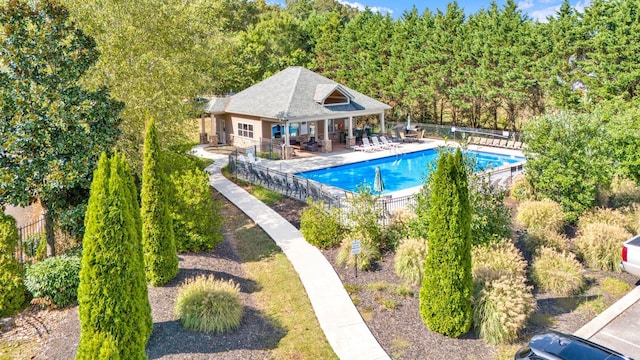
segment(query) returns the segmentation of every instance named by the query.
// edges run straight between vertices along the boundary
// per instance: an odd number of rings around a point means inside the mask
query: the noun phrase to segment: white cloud
[[[366,6],[358,2],[351,2],[343,0],[339,0],[339,4],[340,3],[344,5],[348,5],[361,11],[365,10]],[[387,13],[392,14],[393,10],[389,8],[385,7],[374,6],[370,6],[371,11],[376,12],[382,13],[383,14]]]
[[[532,18],[537,20],[540,22],[547,22],[547,18],[551,16],[555,16],[559,10],[560,9],[560,5],[556,5],[556,6],[549,7],[542,9],[536,10],[531,12],[530,15]]]
[[[534,3],[533,0],[523,0],[518,2],[518,8],[522,10],[525,10],[534,7]]]
[[[590,5],[591,4],[591,0],[584,0],[582,1],[578,1],[576,5],[574,7],[578,12],[583,13],[584,13],[584,9]]]

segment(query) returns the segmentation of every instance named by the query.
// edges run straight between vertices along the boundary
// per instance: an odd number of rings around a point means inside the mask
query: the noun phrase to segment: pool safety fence
[[[412,129],[418,128],[425,131],[425,136],[441,138],[446,138],[457,141],[464,140],[472,136],[479,138],[494,139],[505,139],[515,141],[521,141],[521,133],[512,131],[480,128],[461,127],[459,126],[419,123],[412,123],[411,126]],[[390,124],[390,129],[394,129],[395,127],[406,123],[399,122],[395,124]]]

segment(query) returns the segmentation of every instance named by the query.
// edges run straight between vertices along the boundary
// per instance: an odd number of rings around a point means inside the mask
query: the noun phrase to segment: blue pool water
[[[428,174],[430,163],[437,161],[438,151],[434,149],[420,151],[396,155],[355,163],[309,171],[298,173],[296,175],[313,180],[323,184],[332,186],[356,193],[359,186],[365,185],[373,189],[374,180],[376,167],[380,167],[385,189],[382,194],[393,192],[423,185]],[[465,156],[470,156],[475,158],[477,166],[476,171],[499,167],[508,164],[522,162],[526,158],[520,157],[468,150],[464,152]]]

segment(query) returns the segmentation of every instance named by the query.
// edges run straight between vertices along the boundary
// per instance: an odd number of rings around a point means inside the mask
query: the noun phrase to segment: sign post
[[[355,274],[356,279],[357,277],[357,263],[358,255],[360,252],[360,241],[358,240],[353,240],[351,243],[351,255],[352,253],[355,257],[355,268],[354,266]]]

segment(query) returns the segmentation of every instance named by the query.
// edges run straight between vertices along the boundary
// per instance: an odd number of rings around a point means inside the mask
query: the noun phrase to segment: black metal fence
[[[342,209],[345,216],[351,207],[352,193],[288,173],[272,169],[262,165],[259,160],[249,155],[255,149],[239,149],[229,155],[228,161],[230,170],[236,178],[241,179],[250,183],[260,185],[289,197],[305,202],[310,196],[314,201],[323,201],[328,208],[336,207]],[[378,197],[374,206],[379,207],[386,216],[381,217],[380,221],[384,226],[389,221],[393,212],[403,208],[409,208],[415,205],[416,201],[414,194],[394,198],[387,196]],[[488,171],[483,174],[494,186],[509,187],[514,178],[523,171],[523,164],[519,163],[509,166],[505,166],[498,169]]]
[[[15,256],[20,262],[31,261],[36,257],[37,249],[41,242],[46,242],[45,220],[42,216],[41,218],[18,228],[19,239],[18,244],[15,250]]]

